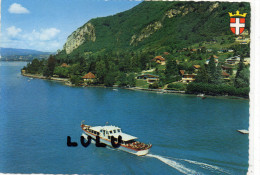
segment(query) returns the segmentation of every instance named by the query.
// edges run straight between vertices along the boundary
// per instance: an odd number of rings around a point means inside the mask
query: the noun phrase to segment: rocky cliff
[[[63,47],[67,54],[70,54],[73,50],[77,48],[86,41],[90,41],[95,42],[96,39],[95,30],[94,26],[89,22],[90,23],[87,23],[83,26],[79,28],[75,31],[68,37],[66,42]]]

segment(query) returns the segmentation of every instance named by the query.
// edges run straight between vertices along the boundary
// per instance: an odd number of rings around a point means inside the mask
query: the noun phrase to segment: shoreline
[[[24,76],[32,78],[43,79],[56,81],[63,82],[68,82],[69,80],[69,78],[63,78],[49,77],[51,78],[41,75],[31,74],[25,73],[21,73],[22,76]]]
[[[137,87],[119,87],[116,85],[115,85],[112,87],[108,87],[100,85],[101,86],[95,85],[93,86],[78,86],[81,87],[93,87],[110,88],[118,88],[130,90],[137,91],[143,91],[156,93],[165,94],[177,94],[195,96],[200,97],[196,95],[198,94],[193,94],[185,93],[185,91],[179,91],[163,89],[148,89]],[[42,75],[38,75],[25,73],[21,73],[22,76],[24,76],[32,78],[42,79],[55,81],[60,82],[64,82],[64,85],[72,87],[76,87],[76,86],[70,83],[69,78],[66,78],[46,77]],[[215,95],[217,96],[209,95],[205,95],[205,97],[216,98],[234,99],[240,99],[249,100],[249,98],[235,96],[231,96]]]

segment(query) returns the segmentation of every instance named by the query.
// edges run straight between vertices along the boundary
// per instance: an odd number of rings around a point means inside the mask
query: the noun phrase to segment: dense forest
[[[27,73],[36,74],[41,74],[47,77],[56,76],[63,78],[69,78],[72,84],[79,85],[100,85],[111,86],[115,85],[132,87],[136,86],[144,88],[167,89],[185,91],[188,93],[202,93],[214,95],[225,95],[248,96],[249,90],[249,64],[245,64],[245,59],[250,58],[250,42],[242,43],[250,38],[250,3],[210,2],[156,2],[142,2],[137,6],[127,11],[111,16],[92,19],[77,30],[83,30],[86,25],[90,23],[94,26],[91,34],[87,34],[83,36],[79,36],[84,42],[74,48],[71,52],[67,53],[66,46],[71,43],[67,42],[64,46],[64,49],[60,51],[56,55],[52,55],[46,60],[40,60],[35,59],[24,68]],[[234,12],[237,10],[247,13],[246,20],[246,31],[241,40],[230,31],[229,24],[229,17],[228,12]],[[144,74],[149,74],[157,76],[158,80],[152,83],[147,83],[143,80],[139,80],[137,77]],[[185,70],[185,75],[192,74],[196,75],[195,81],[183,84],[181,70]],[[82,77],[89,72],[92,72],[96,77],[94,81],[84,82]],[[159,64],[153,59],[157,56],[161,56],[165,60],[166,64]],[[239,61],[235,64],[228,64],[227,60],[233,57],[238,57]],[[193,65],[199,65],[199,69],[195,70]]]

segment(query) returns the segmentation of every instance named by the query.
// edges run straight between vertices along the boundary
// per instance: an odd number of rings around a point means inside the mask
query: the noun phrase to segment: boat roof
[[[97,126],[91,127],[89,128],[95,131],[100,132],[100,130],[105,130],[109,131],[117,129],[122,129],[120,128],[115,126],[109,125],[111,126]]]
[[[121,132],[118,132],[110,134],[110,136],[115,136],[113,137],[118,138],[119,134],[120,136],[121,134],[122,140],[127,141],[131,140],[138,139],[137,137]],[[111,126],[97,126],[91,127],[89,128],[95,131],[100,132],[102,130],[110,131],[114,130],[121,129],[121,128],[115,126],[109,125]]]
[[[131,140],[138,139],[137,137],[129,135],[130,134],[126,134],[121,132],[119,133],[114,133],[110,135],[113,136],[116,138],[118,138],[119,134],[121,136],[123,141],[127,141]]]

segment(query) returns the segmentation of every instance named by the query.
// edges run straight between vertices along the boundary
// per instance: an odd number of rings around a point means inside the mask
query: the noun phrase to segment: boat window
[[[106,134],[108,134],[108,131],[106,131]]]
[[[112,130],[114,131],[115,134],[116,132],[116,130]]]
[[[120,132],[120,129],[118,129],[118,132]]]
[[[109,132],[112,134],[112,131]]]
[[[108,136],[108,139],[110,139],[110,136]]]
[[[96,131],[94,131],[94,134],[96,134]]]

